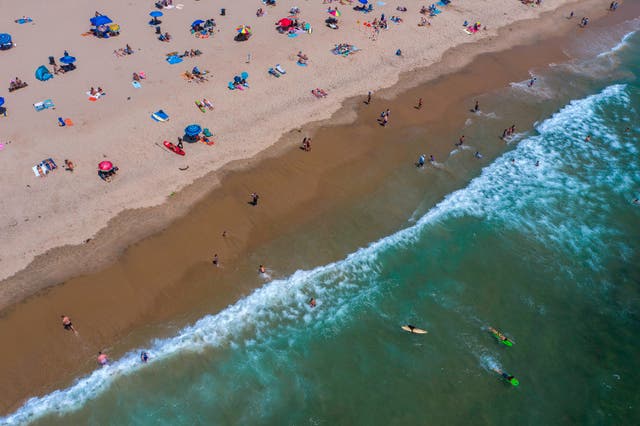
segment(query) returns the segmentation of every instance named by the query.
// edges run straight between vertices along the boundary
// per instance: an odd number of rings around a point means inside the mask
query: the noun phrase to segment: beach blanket
[[[140,83],[137,81],[132,81],[132,86],[137,89],[142,87]]]
[[[31,23],[33,20],[32,18],[28,17],[24,18],[16,19],[15,21],[16,23],[21,24]]]
[[[51,157],[32,167],[32,171],[33,170],[36,177],[43,177],[57,168],[57,166]]]
[[[169,115],[167,114],[162,110],[157,110],[159,111],[153,113],[151,116],[152,119],[158,122],[164,122],[168,120],[169,119]]]

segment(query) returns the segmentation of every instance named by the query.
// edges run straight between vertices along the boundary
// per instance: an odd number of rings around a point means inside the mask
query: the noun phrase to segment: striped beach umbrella
[[[235,29],[240,34],[251,34],[251,26],[241,25]]]

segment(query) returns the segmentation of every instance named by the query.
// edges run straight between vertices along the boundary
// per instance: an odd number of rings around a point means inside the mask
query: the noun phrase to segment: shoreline
[[[183,184],[158,204],[121,210],[82,243],[52,247],[34,257],[26,266],[0,281],[0,316],[13,305],[47,288],[79,275],[92,273],[114,262],[131,245],[161,231],[182,216],[217,187],[227,174],[248,169],[264,159],[276,156],[298,144],[304,128],[306,135],[312,135],[317,128],[351,123],[356,119],[355,106],[363,95],[356,95],[342,99],[334,108],[324,109],[323,117],[298,125],[292,130],[286,130],[270,145],[265,145],[252,157],[235,159],[192,180]],[[476,58],[482,54],[504,50],[518,44],[529,44],[531,35],[537,33],[528,28],[528,23],[534,24],[548,16],[560,15],[578,4],[569,2],[554,9],[537,11],[535,16],[498,28],[496,35],[493,28],[479,40],[460,43],[446,50],[435,63],[395,73],[396,80],[375,92],[375,97],[388,100],[407,90],[464,68]],[[573,28],[575,23],[567,20],[566,24],[546,28],[545,38],[568,32]],[[596,0],[592,0],[579,6],[590,9],[602,3]],[[595,20],[607,12],[593,10]]]
[[[141,314],[143,318],[136,318],[136,320],[127,324],[124,329],[119,329],[120,324],[115,324],[111,330],[100,330],[99,335],[89,346],[94,347],[106,347],[109,342],[117,341],[119,336],[127,341],[127,338],[133,330],[137,330],[141,324],[157,324],[167,320],[167,318],[175,317],[176,313],[162,304],[173,302],[171,293],[176,291],[175,289],[171,290],[166,288],[162,288],[158,290],[163,297],[161,297],[162,301],[154,301],[164,307],[152,315],[142,310],[137,306],[129,309],[138,309],[138,312],[145,312]],[[237,245],[236,249],[237,253],[245,253],[250,250],[252,246],[258,245],[280,234],[283,229],[290,228],[296,217],[300,211],[304,211],[305,203],[301,201],[298,201],[299,204],[294,209],[290,209],[285,206],[278,212],[270,212],[269,215],[273,217],[280,215],[283,216],[278,219],[278,226],[282,229],[274,228],[266,231],[257,236],[256,241],[248,242],[247,236],[238,235]],[[22,304],[18,305],[18,309],[8,309],[3,312],[2,329],[14,330],[11,324],[22,324],[26,325],[30,321],[25,321],[24,318],[15,317],[15,314],[22,314],[24,310],[33,313],[39,311],[32,306],[25,306],[35,303],[35,307],[42,306],[37,303],[43,301],[35,299],[46,299],[55,300],[56,296],[63,292],[65,288],[75,285],[77,290],[79,283],[84,278],[85,284],[88,277],[80,277],[79,281],[73,279],[74,283],[66,283],[48,290],[44,297],[37,295],[29,299]],[[44,392],[59,384],[67,383],[73,376],[77,376],[78,372],[78,366],[73,367],[62,365],[57,367],[61,370],[66,371],[57,371],[48,373],[49,377],[37,380],[32,380],[21,378],[20,382],[27,385],[24,390],[29,395],[36,393]],[[194,296],[181,301],[180,306],[183,308],[190,306],[196,306],[203,303],[199,300],[203,294],[215,294],[217,299],[215,303],[220,308],[224,307],[226,303],[232,303],[233,300],[237,300],[237,296],[244,294],[254,288],[251,284],[247,284],[242,288],[231,289],[221,283],[221,287],[207,290],[203,293],[203,289]],[[296,150],[291,148],[293,141],[287,140],[287,136],[291,139],[298,134],[296,133],[286,136],[278,142],[278,146],[274,149],[264,153],[258,158],[254,159],[255,163],[263,163],[270,160],[273,161],[278,160],[277,156],[283,151],[293,154]],[[73,318],[82,318],[83,330],[93,329],[97,330],[101,327],[96,327],[97,323],[102,319],[111,317],[108,312],[95,312],[96,317],[92,321],[86,314],[77,314],[78,310],[74,310]],[[74,360],[79,362],[82,371],[90,371],[93,367],[93,359],[86,358],[86,354],[80,354],[80,358]],[[73,343],[65,342],[52,349],[55,352],[62,351],[63,353],[73,348]],[[185,275],[180,275],[177,277],[167,277],[168,282],[175,278],[178,283],[182,282],[187,278],[191,278],[190,275],[195,272],[187,270]],[[375,116],[377,110],[365,109],[361,107],[359,112],[361,116],[366,116],[371,117]],[[225,179],[228,175],[241,174],[242,171],[247,171],[247,167],[254,165],[251,161],[250,164],[246,164],[240,171],[236,170],[229,171],[221,180]],[[179,197],[187,196],[183,194],[177,194],[175,200],[170,200],[179,205],[175,206],[176,210],[180,208],[190,211],[190,207],[180,206],[181,201]],[[228,197],[233,195],[234,188],[226,188],[217,188],[215,191],[221,192]],[[111,352],[116,355],[126,349],[127,344],[121,342],[118,349]],[[8,362],[3,362],[3,369],[5,373],[12,370],[12,363]],[[29,353],[30,349],[24,348],[18,348],[16,356],[19,357],[25,353]],[[308,194],[302,198],[312,201],[317,195],[318,188],[312,194]],[[153,246],[153,242],[140,241],[139,244],[134,244],[136,249],[145,244]],[[137,258],[139,261],[139,255],[131,259],[127,259],[126,262],[129,267]],[[43,317],[47,317],[48,313],[46,312],[31,321],[37,322]],[[80,294],[76,294],[76,299],[83,303],[84,295]],[[24,373],[24,369],[18,368],[10,375],[13,376],[19,372]],[[362,146],[363,152],[370,152],[371,147]],[[47,333],[51,333],[51,331],[57,328],[55,323],[52,328],[44,330]],[[359,147],[354,147],[355,152],[350,154],[357,157]],[[325,153],[323,158],[332,158],[330,153]],[[195,268],[205,268],[204,264],[197,264]],[[34,393],[32,387],[35,383],[38,390]],[[32,356],[37,355],[37,350],[30,352]],[[345,107],[354,107],[347,101]],[[53,309],[59,309],[60,303],[53,303],[57,306]],[[114,299],[107,302],[112,304],[117,303]],[[149,239],[160,238],[156,236],[148,237]],[[321,128],[324,124],[321,122],[317,124]],[[167,239],[176,238],[176,235],[170,236]],[[14,407],[18,402],[16,401],[10,405]],[[357,100],[352,100],[355,104],[360,102]],[[135,281],[135,274],[130,280]],[[212,190],[208,187],[207,194]],[[424,121],[413,118],[414,121]],[[203,198],[202,203],[208,203]],[[310,161],[319,161],[317,158]],[[329,194],[323,194],[326,198]],[[138,212],[142,216],[144,212]],[[256,217],[250,220],[257,220]],[[148,287],[143,290],[150,290]],[[296,137],[296,142],[300,138]],[[177,219],[171,221],[172,224]],[[8,400],[8,398],[3,398],[3,400]],[[7,409],[3,407],[3,412]],[[322,149],[319,145],[318,150]],[[220,199],[225,200],[224,196]],[[112,269],[119,266],[115,265]],[[123,293],[124,297],[128,294]],[[359,146],[364,144],[360,142]],[[351,158],[345,161],[351,161]],[[331,194],[334,198],[337,196]],[[135,215],[135,211],[131,213]],[[181,322],[186,320],[183,318]],[[87,345],[87,341],[83,344]],[[41,385],[37,385],[38,381]],[[188,221],[188,218],[183,219]],[[169,234],[172,231],[168,230]],[[175,326],[180,326],[180,323]],[[247,172],[250,174],[251,170]],[[107,285],[108,283],[102,283]],[[154,308],[157,310],[160,308]],[[153,332],[151,335],[155,335]]]

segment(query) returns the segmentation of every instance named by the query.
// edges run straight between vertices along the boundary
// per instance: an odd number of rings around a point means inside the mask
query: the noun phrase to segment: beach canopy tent
[[[43,65],[39,67],[38,67],[36,71],[35,72],[35,77],[40,81],[46,81],[52,78],[53,78],[53,76],[47,68],[47,67]]]
[[[4,33],[0,33],[0,50],[6,50],[12,48],[13,46],[12,38],[10,34]]]
[[[191,27],[197,27],[195,26],[201,25],[206,22],[203,20],[199,19],[194,21],[193,21],[191,25]]]
[[[76,62],[76,58],[72,56],[66,55],[59,59],[60,62],[66,64],[71,64],[75,62]]]
[[[113,22],[108,16],[104,15],[100,15],[89,19],[91,23],[91,24],[96,27],[104,25],[110,24]]]
[[[187,126],[184,131],[186,136],[193,137],[198,136],[202,131],[202,127],[196,124],[192,124],[188,126]]]

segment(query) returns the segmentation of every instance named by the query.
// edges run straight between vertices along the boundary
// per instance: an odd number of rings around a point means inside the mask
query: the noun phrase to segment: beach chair
[[[280,76],[280,74],[273,69],[275,68],[269,68],[268,73],[273,76],[277,78],[281,77]]]
[[[275,70],[281,74],[283,75],[286,74],[286,70],[283,69],[280,64],[278,64],[275,66]]]

